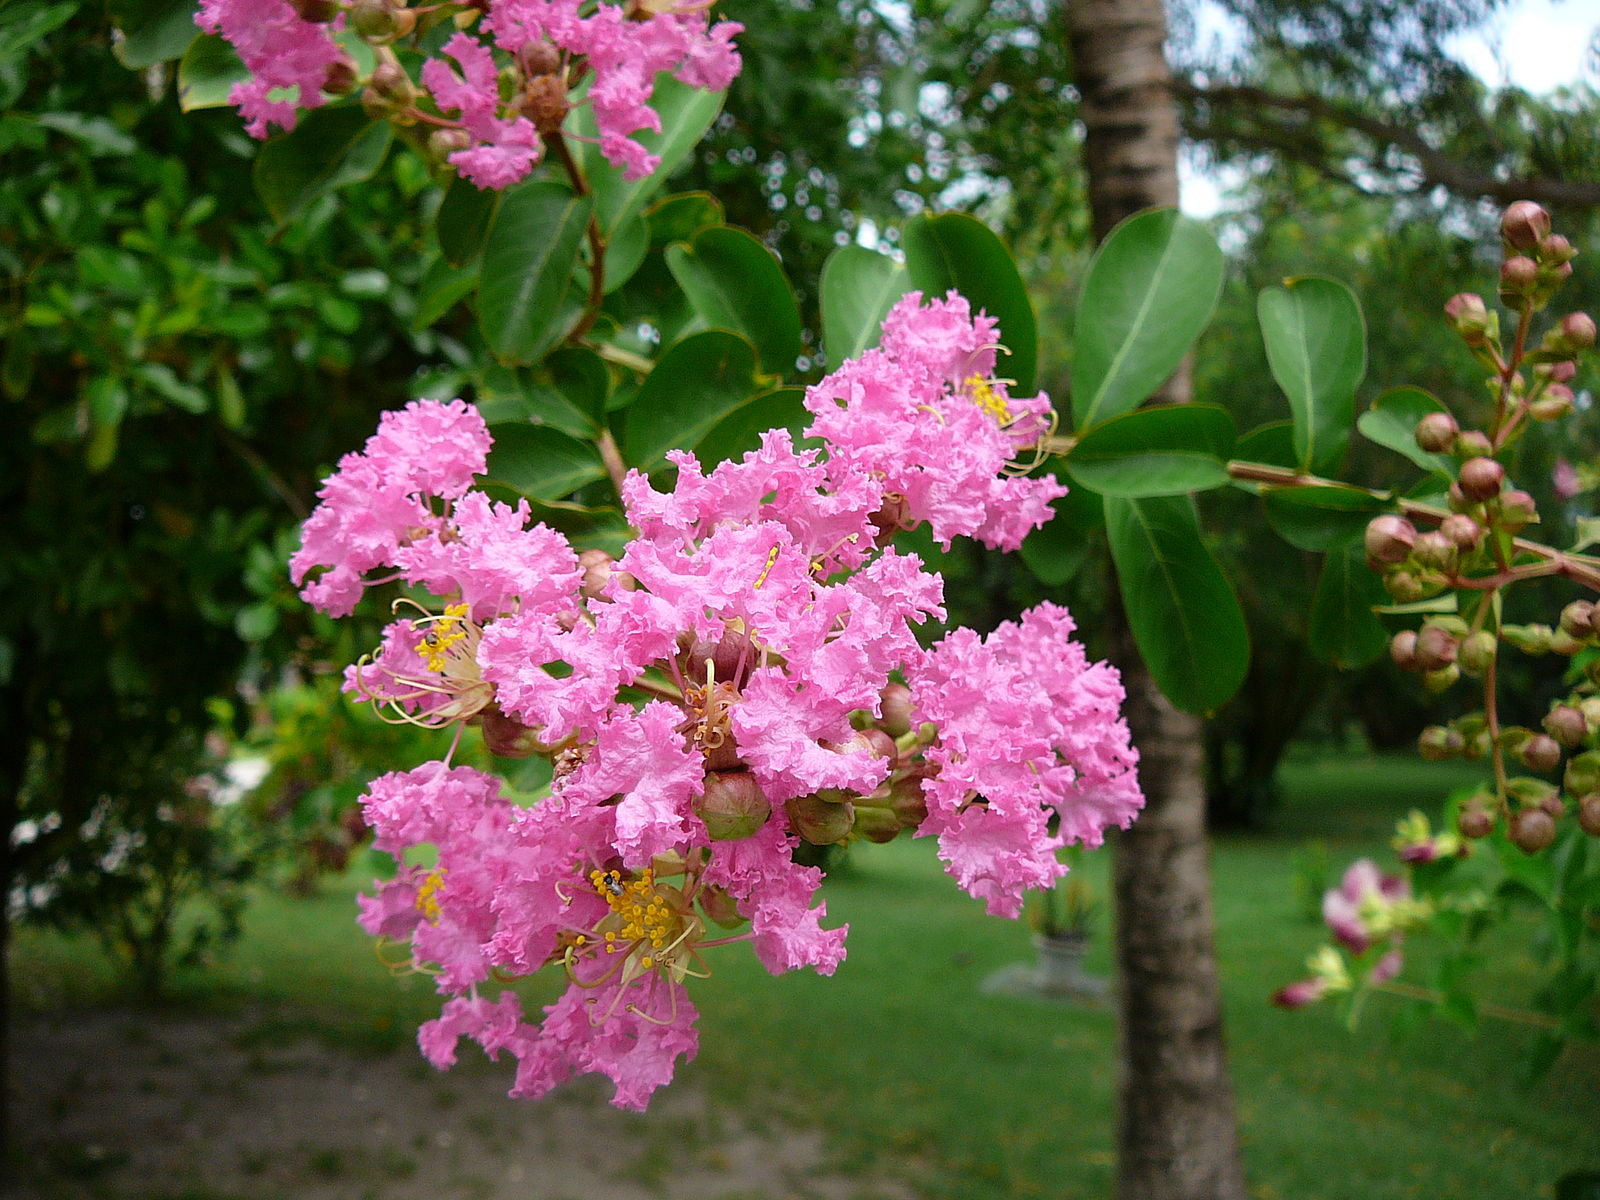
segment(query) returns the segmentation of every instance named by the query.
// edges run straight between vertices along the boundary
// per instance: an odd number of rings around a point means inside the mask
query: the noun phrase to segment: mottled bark
[[[1121,1054],[1119,1090],[1117,1197],[1121,1200],[1242,1200],[1246,1197],[1226,1055],[1216,966],[1206,833],[1202,726],[1198,720],[1174,709],[1158,692],[1119,619],[1117,660],[1129,692],[1128,719],[1141,756],[1140,774],[1148,804],[1132,828],[1117,838],[1113,851]],[[1123,218],[1146,207],[1177,204],[1178,121],[1164,49],[1166,15],[1159,0],[1067,0],[1072,54],[1086,132],[1085,152],[1094,230],[1099,239]],[[1188,399],[1188,373],[1181,369],[1159,399],[1175,403]]]

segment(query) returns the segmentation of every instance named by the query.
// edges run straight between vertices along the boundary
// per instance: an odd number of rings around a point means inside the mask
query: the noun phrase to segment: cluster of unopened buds
[[[706,973],[708,949],[744,939],[773,973],[809,966],[830,973],[844,956],[844,928],[824,928],[818,870],[795,861],[799,844],[935,835],[952,876],[996,914],[1017,915],[1026,889],[1050,885],[1064,871],[1057,850],[1130,822],[1141,804],[1115,670],[1087,659],[1066,610],[1046,603],[984,636],[957,628],[924,649],[914,628],[942,616],[940,578],[891,544],[895,532],[926,522],[941,543],[962,535],[1010,549],[1047,518],[1061,485],[1017,472],[1052,426],[1047,397],[1013,398],[993,375],[997,329],[956,295],[926,304],[912,292],[886,318],[882,343],[807,390],[812,451],[773,429],[753,452],[704,472],[692,454],[673,452],[669,490],[636,471],[617,481],[633,536],[619,557],[586,549],[478,489],[491,439],[475,408],[422,401],[384,418],[378,433],[327,480],[291,567],[308,600],[335,615],[351,613],[367,587],[397,581],[411,588],[377,653],[349,669],[346,687],[401,721],[479,731],[492,755],[550,759],[548,795],[511,798],[495,776],[443,760],[376,779],[362,804],[378,846],[406,865],[362,905],[364,927],[387,941],[410,943],[409,966],[433,973],[448,1002],[419,1035],[427,1057],[448,1066],[463,1035],[520,1060],[513,1094],[536,1097],[573,1073],[602,1072],[617,1083],[615,1103],[639,1108],[697,1043],[685,980]],[[539,1023],[525,1019],[517,992],[486,987],[550,967],[564,972],[570,986]]]
[[[624,4],[569,0],[453,0],[409,6],[405,0],[201,0],[196,21],[232,44],[251,76],[230,93],[254,137],[266,137],[272,125],[294,129],[299,112],[357,92],[369,115],[401,125],[429,127],[429,153],[481,187],[501,189],[525,177],[542,158],[547,140],[559,137],[573,107],[589,106],[600,151],[631,180],[650,175],[659,161],[633,136],[643,130],[660,131],[660,116],[649,106],[658,74],[668,71],[689,86],[715,91],[727,88],[741,66],[731,39],[742,27],[732,22],[709,23],[707,0],[629,0]]]

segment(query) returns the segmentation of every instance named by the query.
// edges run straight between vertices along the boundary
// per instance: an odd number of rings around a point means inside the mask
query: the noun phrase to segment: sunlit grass
[[[947,879],[926,842],[860,847],[824,888],[831,920],[850,923],[850,956],[831,980],[805,973],[772,979],[741,946],[712,951],[713,978],[694,985],[703,1049],[678,1080],[756,1127],[800,1119],[827,1129],[835,1168],[901,1174],[928,1197],[1107,1197],[1114,1144],[1115,1028],[1110,1011],[981,993],[986,975],[1032,954],[1025,926],[990,918]],[[1399,1001],[1377,1000],[1354,1033],[1328,1009],[1286,1013],[1267,1004],[1272,989],[1302,974],[1305,955],[1323,937],[1294,900],[1295,855],[1311,837],[1325,841],[1332,872],[1362,853],[1383,856],[1394,818],[1416,804],[1432,810],[1441,792],[1464,781],[1405,760],[1294,764],[1287,774],[1288,799],[1266,833],[1219,839],[1214,850],[1215,896],[1230,1045],[1250,1178],[1257,1197],[1368,1200],[1420,1196],[1550,1197],[1554,1179],[1571,1169],[1600,1166],[1593,1114],[1600,1087],[1600,1057],[1592,1048],[1571,1054],[1531,1088],[1518,1083],[1526,1030],[1486,1024],[1474,1037],[1440,1024],[1396,1034]],[[251,1001],[281,1015],[262,1028],[263,1038],[303,1031],[376,1051],[407,1045],[436,1004],[426,977],[392,974],[353,922],[355,875],[309,900],[264,893],[255,901],[243,944],[211,973],[182,977],[176,990],[180,1002],[227,1007]],[[112,978],[85,943],[30,935],[22,939],[14,968],[24,1003],[57,1004],[105,995]],[[1513,983],[1526,966],[1526,952],[1508,935],[1492,944],[1491,986]],[[1109,973],[1108,937],[1102,932],[1090,954],[1090,970]],[[1106,861],[1102,853],[1082,867],[1103,895]]]

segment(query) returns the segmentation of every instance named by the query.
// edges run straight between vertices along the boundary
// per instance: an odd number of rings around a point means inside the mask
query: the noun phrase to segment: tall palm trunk
[[[1198,720],[1174,709],[1158,691],[1119,619],[1117,658],[1129,693],[1128,720],[1141,755],[1140,774],[1148,804],[1132,828],[1118,837],[1113,851],[1121,1048],[1118,1118],[1118,1200],[1243,1200],[1246,1195],[1227,1063],[1213,941],[1213,919],[1206,838],[1202,726]],[[1177,204],[1178,125],[1164,50],[1166,27],[1162,0],[1066,0],[1072,55],[1086,133],[1085,153],[1094,231],[1102,239],[1118,221],[1142,208]],[[1185,366],[1158,397],[1169,404],[1188,400],[1191,387]]]

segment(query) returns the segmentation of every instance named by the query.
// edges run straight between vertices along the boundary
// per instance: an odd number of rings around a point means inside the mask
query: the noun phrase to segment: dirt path
[[[656,1200],[915,1200],[916,1192],[896,1181],[862,1181],[830,1170],[822,1136],[814,1130],[758,1131],[710,1108],[702,1097],[671,1088],[659,1095],[647,1117],[618,1112],[605,1104],[608,1086],[571,1085],[537,1104],[506,1099],[510,1068],[467,1059],[449,1073],[436,1073],[408,1048],[384,1054],[336,1050],[319,1039],[281,1035],[260,1011],[225,1017],[115,1011],[22,1020],[14,1031],[13,1105],[27,1176],[16,1195],[46,1200]]]

